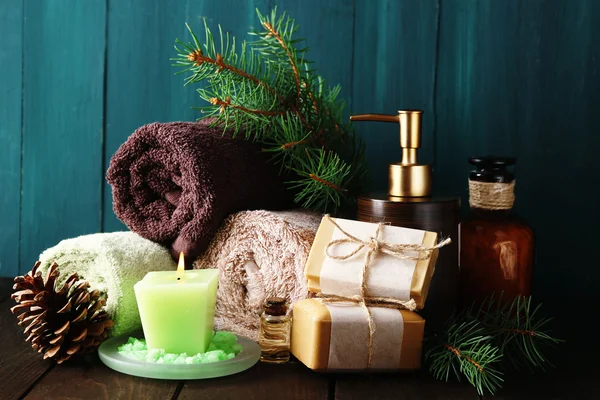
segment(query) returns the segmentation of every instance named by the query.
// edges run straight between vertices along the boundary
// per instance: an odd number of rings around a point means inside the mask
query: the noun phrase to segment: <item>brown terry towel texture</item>
[[[267,297],[275,296],[284,297],[291,303],[308,297],[307,283],[304,274],[305,264],[321,219],[321,214],[300,210],[273,212],[259,210],[242,212],[231,215],[223,224],[207,250],[194,264],[194,268],[218,268],[220,271],[215,320],[215,329],[228,331],[257,340],[262,304]]]
[[[232,212],[257,209],[283,209],[290,204],[289,193],[278,174],[278,168],[268,163],[268,158],[255,144],[243,139],[243,132],[234,140],[229,132],[223,135],[223,128],[209,126],[208,120],[198,122],[151,123],[136,130],[112,157],[106,177],[113,189],[113,207],[117,217],[133,231],[143,237],[169,246],[173,257],[177,258],[180,252],[184,253],[189,264],[206,249],[224,219]]]

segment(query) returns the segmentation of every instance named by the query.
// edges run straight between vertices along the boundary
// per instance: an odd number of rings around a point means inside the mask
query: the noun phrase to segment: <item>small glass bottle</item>
[[[534,236],[531,228],[519,217],[513,211],[515,175],[505,169],[516,162],[516,158],[500,157],[471,157],[468,162],[478,168],[469,174],[469,187],[471,215],[460,224],[460,293],[461,301],[464,306],[479,305],[493,294],[497,299],[501,292],[503,302],[509,302],[519,295],[526,296],[530,295],[531,287],[532,270],[534,259]]]
[[[287,312],[288,307],[285,299],[278,297],[267,298],[264,304],[261,319],[259,338],[259,344],[261,348],[261,361],[271,363],[284,363],[289,361],[290,357],[290,317]]]

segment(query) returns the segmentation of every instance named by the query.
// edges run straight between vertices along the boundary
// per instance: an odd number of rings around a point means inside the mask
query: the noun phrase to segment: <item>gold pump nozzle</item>
[[[397,115],[375,114],[362,114],[350,116],[350,121],[374,121],[399,123],[400,132],[400,146],[402,150],[402,156],[401,163],[389,164],[388,192],[389,196],[406,197],[425,197],[431,195],[431,166],[424,164],[418,164],[417,159],[417,150],[421,145],[421,123],[423,110],[399,110]]]

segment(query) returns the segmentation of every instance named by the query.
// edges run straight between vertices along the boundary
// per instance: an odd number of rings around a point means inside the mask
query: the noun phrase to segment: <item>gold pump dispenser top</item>
[[[399,123],[400,135],[400,145],[402,152],[402,157],[401,162],[389,165],[388,180],[388,195],[396,197],[426,197],[431,196],[432,185],[431,184],[431,166],[426,164],[418,164],[417,157],[417,150],[421,145],[421,125],[423,110],[399,110],[397,115],[375,114],[362,114],[350,116],[350,121],[374,121]]]

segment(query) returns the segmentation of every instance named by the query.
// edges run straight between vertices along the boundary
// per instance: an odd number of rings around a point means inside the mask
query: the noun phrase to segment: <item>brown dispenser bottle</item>
[[[469,188],[471,213],[460,225],[460,297],[462,305],[480,304],[493,294],[497,297],[502,293],[502,300],[509,302],[519,295],[530,296],[532,272],[534,257],[534,238],[532,229],[520,218],[513,211],[515,175],[506,169],[517,161],[514,157],[471,157],[468,162],[476,167],[469,175]]]
[[[432,165],[418,163],[417,152],[421,145],[421,125],[423,110],[400,110],[397,115],[365,114],[350,116],[351,121],[377,121],[398,123],[400,132],[401,162],[389,164],[387,193],[371,193],[357,198],[357,220],[368,222],[385,222],[391,225],[437,232],[441,238],[451,237],[452,241],[450,245],[441,248],[425,306],[419,313],[426,319],[428,328],[440,328],[454,312],[458,299],[458,232],[460,199],[456,197],[432,197]]]

